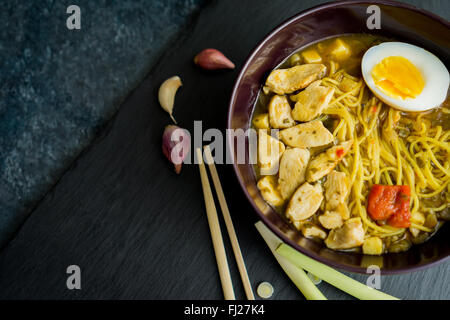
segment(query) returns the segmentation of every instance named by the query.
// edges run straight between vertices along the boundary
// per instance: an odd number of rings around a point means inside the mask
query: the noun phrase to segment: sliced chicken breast
[[[281,206],[284,202],[284,201],[279,191],[277,186],[277,182],[275,176],[265,176],[259,180],[257,184],[257,186],[260,191],[262,196],[266,202],[273,206]]]
[[[348,249],[352,248],[357,247],[363,244],[365,232],[364,231],[361,219],[359,218],[353,218],[346,221],[344,223],[341,227],[334,229],[330,231],[328,236],[325,240],[325,244],[326,244],[328,248],[336,250]]]
[[[286,216],[293,221],[304,220],[308,218],[314,214],[319,208],[323,200],[323,193],[321,185],[319,184],[312,185],[307,182],[303,184],[296,190],[288,204],[286,210]]]
[[[275,138],[267,134],[266,130],[261,129],[258,133],[258,161],[260,169],[260,173],[263,175],[273,175],[277,173],[279,168],[279,160],[281,156],[285,150],[284,144]]]
[[[308,166],[306,175],[308,182],[312,182],[316,181],[320,179],[332,171],[335,167],[343,158],[351,148],[353,142],[352,140],[348,140],[328,149],[324,152],[321,153],[311,160]]]
[[[345,203],[346,199],[349,189],[349,180],[344,172],[339,172],[333,169],[327,176],[325,184],[324,182],[326,205],[326,209],[333,209],[338,207],[340,203]]]
[[[327,237],[327,233],[322,229],[320,227],[310,223],[306,223],[301,227],[301,231],[304,236],[308,238],[318,238],[323,240]]]
[[[310,153],[308,149],[300,148],[287,148],[283,154],[280,161],[279,173],[279,177],[278,181],[280,188],[280,193],[284,199],[288,199],[301,184],[305,182],[305,178],[307,165],[310,157]]]
[[[287,145],[291,147],[306,148],[310,147],[314,147],[326,145],[332,142],[334,138],[331,132],[326,128],[324,126],[322,122],[318,120],[315,120],[310,122],[299,124],[290,128],[281,130],[279,133],[280,139]]]
[[[296,102],[294,109],[292,111],[292,115],[293,119],[299,121],[304,122],[312,120],[318,117],[322,112],[328,105],[333,96],[334,92],[334,88],[325,87],[320,85],[321,81],[317,80],[309,85],[307,88],[296,95],[291,97],[292,100]]]
[[[265,86],[271,91],[280,95],[292,93],[307,86],[314,81],[323,77],[326,72],[326,66],[322,64],[304,64],[285,69],[278,69],[272,71],[266,81]]]
[[[295,125],[295,121],[292,117],[291,112],[292,111],[288,100],[286,96],[275,95],[271,98],[268,109],[269,109],[269,115],[270,127],[278,129],[282,129],[291,127]]]
[[[326,212],[318,217],[318,219],[322,226],[327,229],[333,229],[338,228],[342,226],[343,222],[342,216],[337,212],[333,211],[326,211]]]

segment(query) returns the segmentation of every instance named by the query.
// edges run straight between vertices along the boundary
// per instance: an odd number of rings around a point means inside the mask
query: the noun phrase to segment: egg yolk
[[[385,58],[374,67],[371,73],[376,86],[382,90],[386,94],[391,97],[404,99],[417,97],[423,90],[425,83],[421,73],[408,59],[398,56],[391,56],[386,58]]]

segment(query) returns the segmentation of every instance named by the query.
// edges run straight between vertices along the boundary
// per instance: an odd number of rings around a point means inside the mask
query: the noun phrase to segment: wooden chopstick
[[[205,146],[204,149],[205,159],[210,171],[213,182],[219,202],[226,226],[232,247],[238,268],[247,298],[249,300],[255,300],[251,285],[241,251],[234,227],[224,194],[220,181],[211,152],[209,146]]]
[[[205,204],[209,226],[217,263],[221,282],[225,300],[235,300],[235,296],[232,283],[224,245],[219,222],[215,205],[205,166],[203,160],[202,152],[200,148],[196,149],[203,191]]]

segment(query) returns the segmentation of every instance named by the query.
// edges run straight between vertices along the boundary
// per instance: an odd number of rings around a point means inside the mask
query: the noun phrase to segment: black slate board
[[[203,10],[196,22],[180,36],[137,89],[133,91],[102,133],[88,149],[84,151],[37,207],[16,236],[3,250],[0,257],[0,298],[69,299],[223,299],[207,222],[197,165],[185,165],[178,177],[161,153],[161,136],[165,125],[171,121],[158,105],[156,95],[160,83],[170,76],[179,75],[184,83],[176,98],[175,116],[180,125],[192,131],[194,120],[203,120],[203,129],[218,128],[224,130],[228,103],[233,83],[242,64],[250,51],[263,36],[279,23],[298,12],[319,3],[315,1],[224,1],[213,3]],[[253,286],[262,281],[270,281],[275,287],[274,299],[304,299],[279,267],[253,226],[258,219],[244,197],[229,165],[223,165],[218,168]],[[402,298],[425,299],[433,298],[450,299],[448,270],[449,262],[433,268],[411,274],[383,277],[381,290]],[[205,47],[213,47],[222,51],[236,63],[237,69],[233,71],[205,72],[193,66],[192,57]],[[73,264],[79,265],[82,273],[82,290],[68,290],[66,286],[66,267]],[[245,298],[227,238],[226,242],[237,298]],[[323,282],[319,287],[329,299],[351,298]],[[446,2],[426,2],[427,8],[438,13],[449,6]],[[364,282],[363,275],[350,275]]]

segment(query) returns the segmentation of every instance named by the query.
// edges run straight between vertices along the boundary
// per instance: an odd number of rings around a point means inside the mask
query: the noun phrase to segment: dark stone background
[[[109,118],[114,114],[125,97],[145,76],[184,26],[190,23],[207,0],[142,0],[124,1],[102,0],[59,1],[55,0],[7,0],[0,3],[0,248],[11,237],[27,216],[34,206],[57,180],[80,151],[84,149]],[[81,9],[81,30],[68,30],[66,26],[67,6],[77,4]]]
[[[245,32],[227,37],[225,11],[239,10],[240,1],[215,1],[207,7],[207,1],[103,1],[76,1],[82,9],[82,31],[68,31],[65,24],[68,1],[7,1],[0,2],[0,241],[14,238],[0,253],[0,298],[139,299],[221,299],[222,295],[205,217],[197,167],[187,166],[177,178],[160,153],[153,157],[159,161],[148,162],[150,151],[141,151],[149,144],[159,151],[161,128],[169,119],[163,111],[141,108],[139,99],[130,97],[117,114],[119,120],[108,121],[131,91],[150,73],[141,88],[151,88],[151,82],[159,83],[174,71],[166,65],[169,58],[177,56],[175,42],[180,35],[216,24],[224,34],[214,39],[194,39],[190,52],[183,52],[182,71],[192,76],[180,92],[179,102],[195,94],[195,80],[231,83],[238,70],[206,76],[188,64],[196,50],[203,48],[205,43],[220,48],[223,38],[246,54],[260,39],[248,38]],[[240,219],[236,227],[254,289],[260,281],[270,281],[276,290],[273,299],[302,299],[297,289],[279,267],[254,229],[251,214],[232,210]],[[383,277],[383,292],[407,299],[449,299],[448,263],[409,274]],[[250,14],[268,23],[251,24],[249,20],[241,22],[247,31],[257,27],[263,35],[281,21],[304,9],[325,1],[320,0],[284,1],[254,1],[244,6],[256,6]],[[215,119],[208,123],[215,126],[225,117],[211,117],[213,113],[224,114],[225,110],[212,110],[213,100],[192,110],[177,108],[177,119]],[[78,262],[83,268],[84,290],[77,292],[67,290],[65,267]],[[449,19],[448,0],[404,0]],[[323,281],[319,289],[330,299],[352,298]],[[132,110],[151,118],[135,122],[142,127],[134,128],[125,121]],[[119,152],[122,157],[96,157],[98,150],[115,150],[116,145],[130,147]],[[231,206],[244,196],[224,187]],[[38,201],[44,198],[16,236],[12,237]],[[104,130],[98,145],[89,144],[107,122],[109,126]],[[268,12],[281,12],[275,21],[264,19]],[[154,108],[153,91],[138,95],[147,97]],[[363,283],[367,276],[345,273]],[[116,169],[125,161],[134,165],[121,171]],[[232,87],[226,86],[222,95],[228,97]],[[169,47],[173,48],[163,59],[157,60]],[[181,183],[189,186],[189,190],[173,187]],[[137,139],[127,144],[118,137]],[[73,200],[79,198],[86,202],[74,205]],[[232,278],[240,283],[235,269]],[[141,188],[128,188],[133,182]],[[178,215],[182,224],[171,218]],[[147,184],[155,177],[158,183]],[[82,150],[87,151],[74,162]],[[48,192],[57,181],[57,186]]]

